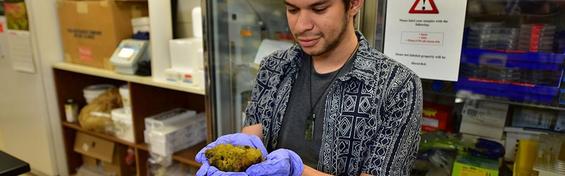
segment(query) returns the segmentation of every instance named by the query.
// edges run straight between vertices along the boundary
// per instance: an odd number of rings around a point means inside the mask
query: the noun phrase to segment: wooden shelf
[[[198,152],[207,145],[203,142],[194,146],[181,151],[177,152],[173,155],[173,159],[177,161],[188,165],[193,167],[198,168],[202,165],[201,164],[195,161],[195,157]]]
[[[54,68],[67,71],[85,74],[95,76],[124,81],[142,84],[152,86],[169,89],[201,95],[205,95],[205,91],[203,88],[192,86],[188,86],[184,85],[165,82],[157,81],[150,77],[146,77],[131,75],[126,75],[117,73],[113,71],[85,66],[74,64],[61,62],[53,65]]]
[[[195,161],[195,157],[198,152],[203,148],[206,146],[206,145],[205,141],[194,146],[180,151],[173,154],[173,160],[174,160],[181,163],[186,164],[192,167],[198,168],[202,165],[201,164]],[[138,144],[136,148],[147,151],[149,150],[149,148],[147,144]]]
[[[80,167],[83,163],[81,154],[74,151],[74,145],[77,133],[80,132],[125,146],[135,149],[136,163],[136,170],[139,175],[145,175],[148,173],[147,166],[150,155],[149,148],[143,141],[144,122],[145,118],[174,108],[184,108],[194,110],[198,112],[206,112],[205,99],[205,93],[204,89],[177,84],[156,81],[149,77],[117,74],[113,71],[66,63],[53,64],[53,71],[58,101],[58,106],[59,112],[65,112],[64,105],[67,99],[75,99],[78,105],[86,105],[83,89],[89,85],[102,84],[111,84],[117,86],[127,84],[130,92],[130,99],[132,110],[132,125],[135,138],[135,142],[130,142],[116,137],[110,134],[96,132],[87,130],[83,128],[77,123],[67,123],[64,113],[60,113],[60,121],[63,128],[63,134],[69,174],[76,173],[76,169]],[[203,142],[201,143],[173,154],[173,160],[188,166],[196,168],[201,166],[194,159],[199,150],[207,144]],[[209,137],[212,131],[207,131]]]
[[[125,145],[131,147],[135,148],[137,145],[131,142],[123,140],[113,136],[96,132],[87,130],[81,127],[77,124],[76,123],[62,122],[62,125],[65,127],[69,128],[85,133],[89,135],[95,136],[107,140]]]
[[[62,122],[62,126],[73,129],[87,134],[105,139],[111,141],[135,148],[149,152],[149,148],[147,144],[136,144],[108,135],[86,130],[79,126],[78,124],[66,122]],[[173,156],[174,160],[187,165],[198,168],[202,165],[194,160],[195,156],[202,148],[206,146],[205,141],[194,146],[175,153]]]
[[[149,147],[148,144],[142,143],[144,144],[136,144],[136,147],[141,150],[148,151],[149,151]]]

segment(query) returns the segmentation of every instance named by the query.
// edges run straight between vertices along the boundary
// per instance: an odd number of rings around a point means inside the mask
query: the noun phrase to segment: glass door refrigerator
[[[237,132],[241,130],[245,116],[243,112],[247,105],[258,69],[262,57],[277,49],[285,49],[294,44],[286,20],[286,8],[283,0],[208,0],[202,1],[205,24],[205,53],[207,66],[207,104],[214,128],[214,137]],[[367,36],[371,43],[378,43],[379,33],[372,34],[378,30],[377,10],[371,9],[378,6],[382,6],[383,1],[371,1],[365,1],[366,6],[356,20],[356,28],[363,31],[372,31]]]
[[[202,1],[205,18],[205,54],[207,58],[207,104],[214,128],[214,137],[237,132],[241,130],[245,116],[243,112],[248,103],[261,58],[268,53],[269,49],[258,52],[260,48],[283,48],[292,44],[285,16],[285,10],[284,1],[280,0],[273,1],[255,0],[208,0]]]

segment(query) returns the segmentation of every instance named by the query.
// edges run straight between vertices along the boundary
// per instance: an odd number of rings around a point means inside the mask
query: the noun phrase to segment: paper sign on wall
[[[2,52],[10,61],[14,70],[22,72],[31,73],[35,73],[35,66],[33,56],[33,50],[31,40],[31,35],[29,31],[29,23],[26,4],[24,0],[13,0],[3,2],[6,25],[6,30],[1,38],[9,42],[0,42],[1,44],[5,44],[5,46],[1,46],[6,50]]]
[[[457,81],[458,76],[462,43],[467,0],[397,0],[393,1],[387,1],[386,23],[385,30],[384,54],[398,61],[407,66],[418,74],[421,78],[452,81]]]
[[[35,73],[35,67],[33,57],[33,53],[30,34],[28,31],[12,31],[10,30],[6,36],[9,42],[8,47],[8,57],[12,64],[13,69],[17,71],[31,73]]]

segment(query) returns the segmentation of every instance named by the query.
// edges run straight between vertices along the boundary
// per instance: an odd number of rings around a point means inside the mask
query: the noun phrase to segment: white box
[[[144,138],[145,143],[149,143],[150,142],[149,138],[151,130],[154,129],[159,128],[177,123],[183,123],[184,121],[188,121],[193,117],[196,115],[196,111],[184,109],[182,108],[176,108],[171,110],[151,116],[145,119],[145,123]]]
[[[184,84],[190,86],[197,87],[201,87],[199,88],[204,89],[205,83],[205,79],[204,70],[200,69],[201,70],[184,69],[170,68],[165,70],[166,79],[168,82],[175,83]]]
[[[204,69],[204,65],[203,42],[202,38],[186,38],[184,39],[178,39],[170,40],[169,44],[171,60],[171,66],[173,69],[186,70],[197,70]]]
[[[149,129],[158,128],[178,123],[182,123],[185,121],[191,120],[196,114],[196,111],[184,109],[182,108],[176,108],[171,110],[151,116],[145,119],[145,130]]]
[[[133,143],[134,141],[133,126],[133,119],[131,114],[126,112],[124,108],[118,108],[120,109],[115,109],[111,111],[111,119],[113,120],[114,132],[114,133],[118,139],[119,138]]]
[[[477,101],[479,102],[465,102],[462,112],[462,119],[460,128],[460,132],[473,135],[496,139],[502,139],[504,131],[508,109],[508,104],[495,103],[493,102]]]
[[[190,122],[184,123],[177,123],[173,125],[156,128],[146,131],[146,134],[148,134],[149,144],[149,148],[150,152],[163,156],[171,155],[175,152],[182,150],[200,143],[205,140],[207,136],[206,129],[206,122],[205,115],[202,113],[195,116]]]

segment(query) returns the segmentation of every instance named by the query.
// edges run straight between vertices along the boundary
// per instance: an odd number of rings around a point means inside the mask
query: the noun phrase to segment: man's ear
[[[361,8],[364,3],[364,0],[351,0],[350,3],[349,14],[350,16],[354,16],[358,14]]]

